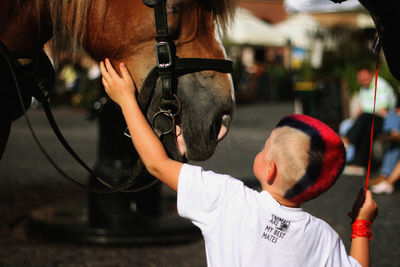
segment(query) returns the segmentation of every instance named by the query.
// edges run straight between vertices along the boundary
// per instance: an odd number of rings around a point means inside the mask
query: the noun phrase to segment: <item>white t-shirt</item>
[[[178,188],[178,211],[181,216],[189,219],[201,229],[205,242],[208,266],[247,266],[251,267],[264,266],[295,267],[304,266],[316,267],[327,266],[337,267],[344,266],[361,266],[358,262],[347,254],[346,250],[338,234],[325,222],[311,215],[299,208],[292,208],[281,206],[267,191],[258,192],[247,187],[240,181],[229,176],[217,174],[210,171],[205,171],[200,167],[184,164],[180,173]]]

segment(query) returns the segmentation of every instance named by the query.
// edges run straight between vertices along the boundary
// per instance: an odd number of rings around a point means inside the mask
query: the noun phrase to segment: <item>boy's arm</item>
[[[361,236],[352,238],[350,253],[350,255],[355,259],[364,267],[370,266],[370,246],[369,248],[370,242],[369,237]],[[371,222],[374,220],[377,215],[377,205],[372,196],[371,191],[367,190],[365,193],[365,199],[363,204],[360,209],[356,218],[356,220],[363,220]]]
[[[350,252],[350,256],[357,260],[360,264],[361,266],[366,267],[370,266],[370,251],[369,242],[370,242],[368,237],[357,237],[352,239]]]
[[[122,77],[116,72],[107,58],[104,63],[100,62],[100,67],[103,78],[103,83],[107,93],[121,108],[129,130],[133,144],[150,174],[154,176],[171,188],[176,191],[178,186],[178,180],[180,171],[183,164],[169,158],[163,146],[144,116],[139,106],[135,96],[135,86],[127,68],[123,63],[119,64]]]

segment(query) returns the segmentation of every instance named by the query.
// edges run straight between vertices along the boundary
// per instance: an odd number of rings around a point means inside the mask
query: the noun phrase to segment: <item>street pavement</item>
[[[83,244],[51,240],[38,236],[32,237],[27,234],[27,220],[31,211],[53,203],[61,203],[73,200],[81,201],[85,205],[87,195],[85,191],[68,181],[64,180],[47,161],[34,142],[24,118],[14,122],[6,150],[0,165],[0,266],[206,266],[204,244],[202,239],[186,243],[163,245],[119,245],[107,246]],[[262,103],[264,104],[241,105],[237,107],[229,134],[219,145],[214,156],[206,162],[192,162],[214,171],[229,174],[244,181],[251,186],[257,186],[252,173],[253,158],[263,145],[274,126],[282,116],[293,113],[293,103]],[[379,215],[373,225],[373,239],[371,244],[372,266],[400,266],[400,221],[397,217],[400,213],[400,194],[398,188],[393,195],[379,195],[375,197],[379,207]],[[348,176],[342,175],[336,183],[328,192],[304,205],[304,209],[328,222],[341,236],[348,250],[350,247],[350,219],[346,216],[360,188],[365,182],[365,177]],[[97,125],[95,121],[89,121],[86,110],[64,107],[55,107],[54,112],[55,118],[67,140],[80,156],[90,165],[95,164],[97,147]],[[49,153],[65,172],[83,182],[87,182],[87,175],[63,149],[52,132],[42,109],[38,108],[29,111],[30,120],[38,138]],[[164,188],[164,194],[170,196],[175,194]]]

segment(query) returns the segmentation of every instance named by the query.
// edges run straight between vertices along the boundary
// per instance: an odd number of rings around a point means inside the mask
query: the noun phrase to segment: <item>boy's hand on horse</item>
[[[112,100],[122,107],[127,104],[129,106],[129,102],[135,99],[136,87],[134,82],[125,64],[120,62],[119,66],[121,74],[121,77],[117,72],[112,65],[109,59],[107,57],[104,62],[102,60],[100,63],[100,68],[102,76],[102,81],[105,88],[106,92]]]

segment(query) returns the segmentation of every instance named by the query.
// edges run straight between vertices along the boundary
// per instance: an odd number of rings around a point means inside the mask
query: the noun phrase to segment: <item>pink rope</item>
[[[373,113],[371,125],[370,140],[370,144],[369,159],[367,172],[366,181],[366,188],[368,188],[370,175],[371,163],[372,158],[373,138],[374,129],[375,115],[376,102],[377,88],[378,73],[379,61],[379,51],[377,54],[376,64],[375,79],[375,83],[374,100]]]

